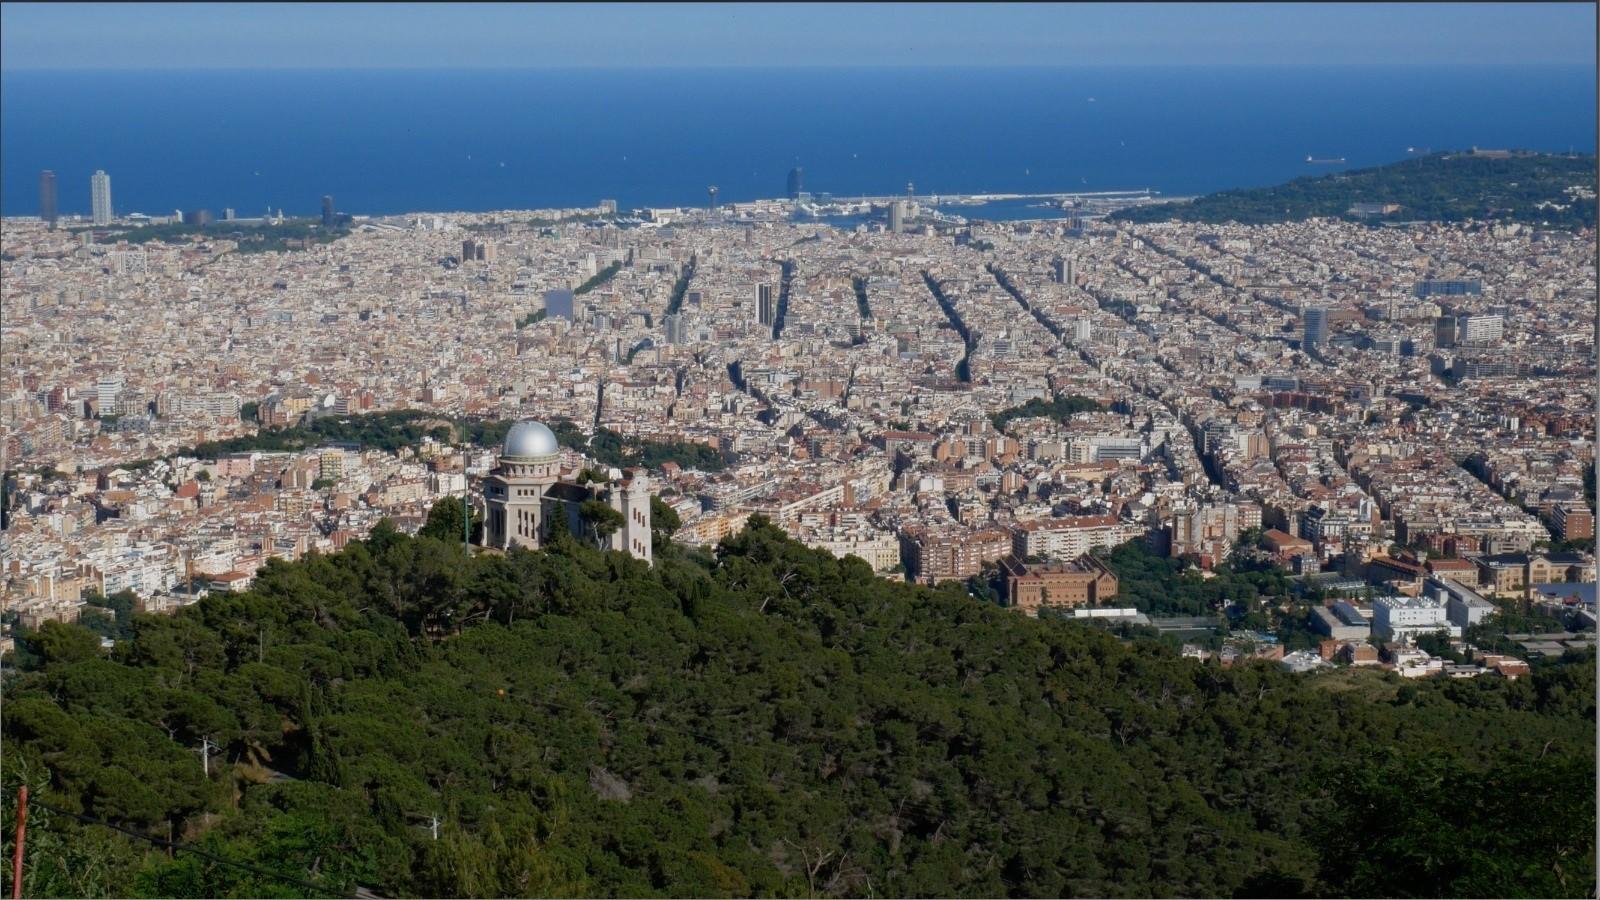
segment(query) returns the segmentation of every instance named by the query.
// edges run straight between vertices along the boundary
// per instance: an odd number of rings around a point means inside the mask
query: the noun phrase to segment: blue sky
[[[1299,64],[1596,64],[1594,3],[1239,4],[570,4],[7,4],[0,5],[0,69],[577,67],[1138,65]]]

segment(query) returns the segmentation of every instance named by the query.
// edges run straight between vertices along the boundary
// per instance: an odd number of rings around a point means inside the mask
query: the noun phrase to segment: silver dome
[[[506,435],[502,456],[521,459],[548,457],[558,455],[559,445],[556,437],[550,429],[541,423],[530,421],[523,421],[514,425]]]

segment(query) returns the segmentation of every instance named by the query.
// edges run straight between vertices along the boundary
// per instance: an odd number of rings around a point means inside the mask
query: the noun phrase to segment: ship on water
[[[1322,159],[1315,158],[1308,154],[1306,158],[1306,163],[1311,164],[1342,164],[1346,162],[1345,157]]]

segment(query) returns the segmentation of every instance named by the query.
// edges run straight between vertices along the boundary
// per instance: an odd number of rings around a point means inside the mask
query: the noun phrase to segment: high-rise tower
[[[1304,334],[1303,343],[1308,346],[1326,342],[1329,333],[1328,308],[1319,306],[1309,306],[1304,308],[1303,313]]]
[[[799,167],[795,167],[788,172],[787,183],[787,195],[790,200],[798,200],[800,195],[804,191],[803,178],[803,168]]]
[[[334,223],[335,213],[333,196],[329,195],[323,195],[321,202],[321,223],[323,227],[331,227]]]
[[[113,216],[110,176],[102,170],[97,170],[91,178],[92,224],[99,226],[109,225]]]
[[[51,229],[55,226],[58,216],[58,198],[56,176],[52,170],[46,170],[41,173],[40,180],[40,217]]]
[[[773,285],[769,282],[762,282],[757,284],[757,315],[758,325],[769,328],[774,324],[776,317],[776,300]]]

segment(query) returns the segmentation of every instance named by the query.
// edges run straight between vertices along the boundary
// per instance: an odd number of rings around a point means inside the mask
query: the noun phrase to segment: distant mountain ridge
[[[1470,220],[1520,223],[1567,229],[1594,227],[1596,215],[1596,158],[1591,155],[1555,155],[1521,151],[1490,151],[1474,149],[1466,152],[1440,152],[1375,167],[1302,177],[1277,186],[1223,191],[1183,202],[1122,209],[1110,215],[1111,220],[1135,223],[1174,221],[1205,223],[1269,224],[1323,217],[1368,221],[1425,221],[1458,222]]]

